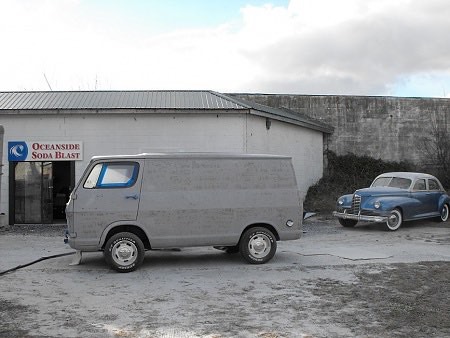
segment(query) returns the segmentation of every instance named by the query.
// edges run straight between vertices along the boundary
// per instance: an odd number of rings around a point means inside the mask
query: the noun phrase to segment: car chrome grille
[[[356,194],[354,195],[353,196],[350,212],[352,214],[359,214],[360,210],[361,202],[361,196],[360,196]]]

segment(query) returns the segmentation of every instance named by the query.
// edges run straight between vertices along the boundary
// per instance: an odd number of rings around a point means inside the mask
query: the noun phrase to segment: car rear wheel
[[[260,227],[255,227],[247,230],[242,236],[239,246],[239,250],[244,259],[248,262],[252,264],[262,264],[267,262],[272,259],[276,251],[277,247],[277,243],[275,238],[272,232],[266,228]]]
[[[357,220],[347,219],[343,219],[339,218],[339,222],[342,226],[347,227],[354,227],[358,222]]]
[[[448,220],[449,216],[449,206],[446,204],[444,204],[441,210],[440,215],[440,221],[442,222],[446,222]]]
[[[396,231],[401,226],[402,222],[402,214],[400,210],[398,209],[394,209],[389,216],[386,222],[386,226],[387,230],[394,231]]]
[[[109,239],[105,247],[104,256],[107,263],[115,270],[119,272],[129,272],[133,271],[141,265],[143,261],[145,253],[145,249],[142,241],[137,235],[127,232],[122,232],[114,235]]]

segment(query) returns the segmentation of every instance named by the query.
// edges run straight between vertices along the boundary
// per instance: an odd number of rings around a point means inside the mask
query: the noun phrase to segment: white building
[[[308,187],[318,181],[323,173],[323,158],[324,140],[332,132],[332,128],[320,122],[285,109],[276,109],[241,100],[211,91],[93,91],[89,92],[0,92],[0,123],[4,128],[1,186],[0,213],[5,213],[9,224],[22,223],[48,223],[64,221],[64,208],[68,193],[82,174],[91,157],[97,155],[132,154],[147,152],[175,152],[186,151],[209,152],[264,153],[292,156],[301,195],[305,197]]]

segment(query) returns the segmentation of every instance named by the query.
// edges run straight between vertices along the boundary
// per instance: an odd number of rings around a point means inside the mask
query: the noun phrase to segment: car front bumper
[[[388,220],[388,216],[377,216],[367,215],[353,214],[349,214],[345,212],[340,212],[334,211],[332,216],[343,219],[350,219],[360,221],[364,221],[382,223],[387,221]]]

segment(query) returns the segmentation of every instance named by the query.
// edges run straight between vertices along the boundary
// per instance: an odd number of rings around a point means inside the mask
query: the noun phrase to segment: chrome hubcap
[[[387,226],[392,230],[395,230],[400,226],[402,218],[401,219],[401,214],[398,213],[400,212],[394,211],[389,217],[387,222]]]
[[[258,258],[264,257],[269,254],[271,247],[271,242],[269,237],[263,234],[259,234],[254,236],[250,239],[250,240],[248,244],[248,248],[251,255],[255,257],[260,257]]]
[[[391,215],[389,218],[389,224],[392,226],[396,225],[396,224],[398,221],[398,217],[395,215]]]
[[[137,248],[134,243],[128,240],[122,240],[115,244],[112,250],[112,255],[113,259],[116,263],[120,265],[125,266],[132,264],[136,260],[137,256]]]

